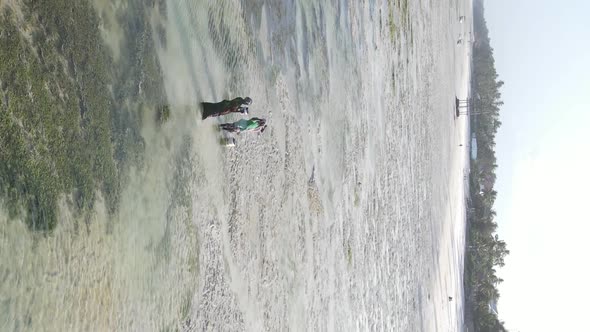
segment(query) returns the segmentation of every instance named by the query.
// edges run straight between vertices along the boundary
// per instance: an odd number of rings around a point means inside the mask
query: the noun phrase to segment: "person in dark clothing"
[[[247,115],[248,113],[248,106],[252,103],[252,99],[248,97],[244,98],[239,97],[232,100],[224,100],[220,102],[216,103],[212,103],[206,102],[201,103],[202,109],[202,118],[203,120],[210,117],[215,117],[232,113],[241,113]]]

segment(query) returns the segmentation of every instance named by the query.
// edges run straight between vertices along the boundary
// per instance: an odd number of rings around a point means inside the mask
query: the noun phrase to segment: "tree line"
[[[476,331],[507,331],[497,315],[496,303],[500,295],[497,287],[503,280],[497,276],[496,268],[504,265],[504,258],[509,252],[506,243],[500,239],[497,233],[496,213],[493,208],[497,193],[494,189],[496,178],[495,136],[501,124],[499,117],[500,108],[503,104],[500,91],[504,83],[498,76],[495,67],[493,53],[484,16],[483,0],[475,0],[474,5],[474,27],[475,41],[473,47],[472,72],[472,82],[473,114],[470,118],[472,132],[477,140],[477,157],[471,164],[469,205],[467,214],[468,224],[465,269],[466,304]]]

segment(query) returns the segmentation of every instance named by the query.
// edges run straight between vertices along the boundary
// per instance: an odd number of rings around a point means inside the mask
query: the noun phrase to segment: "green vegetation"
[[[352,249],[350,243],[348,243],[347,246],[346,254],[347,260],[349,266],[352,266],[352,262],[353,256]]]
[[[78,29],[96,25],[95,18],[86,14],[91,11],[78,2],[66,10],[62,8],[55,10],[70,13],[64,16],[53,15],[44,8],[31,8],[32,13],[27,16],[29,20],[39,20],[44,26],[32,34],[35,49],[18,30],[9,12],[3,13],[0,23],[5,30],[0,39],[0,78],[3,83],[3,111],[0,116],[1,147],[3,158],[0,168],[2,192],[6,197],[11,217],[15,217],[24,207],[27,222],[33,229],[50,230],[56,225],[56,202],[60,193],[73,193],[75,205],[82,210],[92,207],[95,197],[95,183],[99,185],[111,209],[117,192],[116,171],[110,144],[109,100],[105,74],[104,49],[100,47],[98,32],[90,30],[87,35],[68,33],[73,28],[62,26],[61,22],[70,22],[73,15],[81,22]]]
[[[390,36],[393,42],[395,38],[397,32],[397,28],[394,21],[394,6],[392,2],[392,0],[388,0],[388,21],[390,32]]]
[[[401,11],[402,25],[407,28],[408,26],[409,28],[409,15],[408,4],[408,0],[399,0],[398,3],[398,7],[399,7]]]
[[[390,33],[391,42],[395,41],[398,33],[404,33],[407,38],[409,33],[409,40],[412,47],[413,45],[413,33],[410,22],[408,0],[388,0],[388,22]],[[402,29],[395,23],[396,18],[395,14],[396,10],[399,15],[398,19],[401,21],[400,25]]]
[[[163,105],[157,108],[157,123],[161,125],[167,122],[170,116],[170,109],[168,105]]]
[[[496,178],[495,135],[500,125],[499,116],[499,108],[502,104],[500,90],[503,84],[498,78],[495,68],[493,54],[484,17],[483,2],[479,0],[474,3],[474,21],[476,40],[473,51],[473,67],[472,94],[476,96],[474,111],[478,114],[470,116],[472,132],[476,135],[478,155],[476,160],[472,161],[470,178],[471,190],[470,196],[471,202],[468,214],[468,232],[465,268],[465,283],[467,302],[467,309],[472,318],[472,322],[476,331],[507,331],[493,310],[499,298],[497,285],[504,280],[497,277],[495,268],[504,265],[504,258],[509,253],[505,242],[496,235],[497,224],[493,221],[496,214],[493,208],[497,193],[493,188]]]
[[[43,1],[23,0],[22,18],[7,10],[0,13],[0,80],[1,84],[0,99],[0,197],[8,209],[10,218],[23,217],[32,230],[49,231],[57,224],[57,201],[64,194],[79,213],[86,214],[92,210],[98,192],[102,194],[110,214],[116,213],[121,186],[130,162],[140,165],[144,142],[139,134],[142,103],[157,104],[163,101],[160,67],[152,45],[151,32],[146,12],[136,11],[127,15],[135,19],[125,29],[128,52],[116,63],[103,43],[99,30],[99,18],[87,0],[73,1],[63,0]],[[130,3],[139,8],[139,0]],[[122,21],[130,21],[126,16]]]

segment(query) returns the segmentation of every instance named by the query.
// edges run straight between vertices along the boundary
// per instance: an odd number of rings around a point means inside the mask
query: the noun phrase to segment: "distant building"
[[[472,134],[471,145],[470,147],[471,151],[471,158],[472,160],[476,160],[477,158],[477,140],[475,134]]]
[[[478,181],[480,186],[480,191],[485,192],[490,192],[493,190],[494,184],[494,179],[492,176],[488,175],[486,176],[485,176]]]
[[[488,304],[488,308],[489,312],[497,316],[498,316],[497,303],[497,299],[493,298]]]

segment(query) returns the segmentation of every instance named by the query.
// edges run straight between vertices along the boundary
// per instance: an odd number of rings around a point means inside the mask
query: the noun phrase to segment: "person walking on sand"
[[[248,111],[249,104],[250,106],[253,100],[249,97],[242,98],[238,97],[232,100],[224,100],[217,103],[201,102],[202,112],[202,118],[203,120],[210,117],[216,117],[233,113],[239,113],[247,115],[249,110]]]
[[[247,120],[245,119],[241,119],[235,122],[231,123],[224,123],[220,125],[220,129],[239,134],[242,132],[258,132],[262,133],[266,128],[266,120],[255,117]]]

